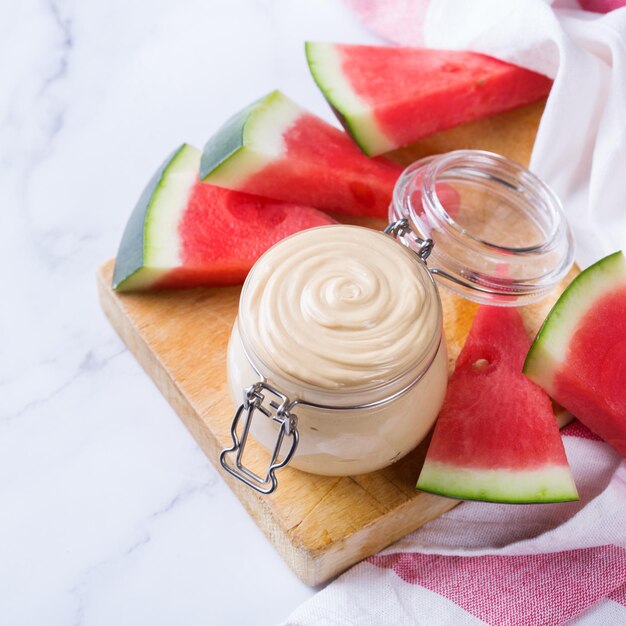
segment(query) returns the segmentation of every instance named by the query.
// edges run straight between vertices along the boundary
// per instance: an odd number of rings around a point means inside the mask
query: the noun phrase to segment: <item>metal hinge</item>
[[[434,244],[433,240],[429,238],[424,239],[415,234],[410,225],[408,219],[404,218],[391,223],[385,228],[384,232],[390,235],[413,251],[424,263],[432,251]],[[405,238],[406,234],[411,234],[413,242],[409,243]],[[413,249],[417,245],[417,250]]]

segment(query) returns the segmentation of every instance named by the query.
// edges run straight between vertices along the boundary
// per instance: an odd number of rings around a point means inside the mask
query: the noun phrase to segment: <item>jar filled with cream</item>
[[[277,243],[256,262],[243,286],[238,314],[229,343],[227,362],[230,393],[237,408],[231,428],[232,446],[222,452],[220,462],[227,471],[261,493],[271,493],[277,486],[276,470],[288,463],[299,470],[326,475],[352,475],[377,470],[404,456],[424,438],[435,421],[446,392],[448,365],[439,293],[434,278],[467,299],[501,305],[518,305],[537,300],[548,294],[572,265],[573,241],[556,196],[540,180],[524,168],[498,155],[477,151],[458,151],[418,161],[406,170],[397,183],[390,211],[390,226],[383,232],[356,226],[331,225],[300,232]],[[243,455],[250,434],[271,453],[268,466],[259,471],[246,466]]]

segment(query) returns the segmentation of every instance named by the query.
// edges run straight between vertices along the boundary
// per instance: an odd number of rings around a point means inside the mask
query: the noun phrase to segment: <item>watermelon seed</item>
[[[481,371],[482,370],[486,369],[490,364],[488,360],[483,358],[476,360],[472,365],[473,369]]]

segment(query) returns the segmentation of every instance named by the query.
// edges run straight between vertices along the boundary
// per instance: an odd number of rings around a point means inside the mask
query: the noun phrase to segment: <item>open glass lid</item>
[[[401,237],[404,243],[424,257],[424,239],[434,242],[427,261],[430,270],[440,283],[462,297],[481,303],[505,306],[518,306],[539,300],[546,296],[567,273],[573,263],[574,243],[559,200],[546,184],[524,167],[500,155],[478,150],[459,150],[420,160],[407,168],[396,183],[390,214],[390,221],[407,220],[410,231]]]

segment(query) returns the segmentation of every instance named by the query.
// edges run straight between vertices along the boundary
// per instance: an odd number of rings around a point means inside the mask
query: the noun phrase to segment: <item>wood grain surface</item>
[[[102,308],[116,330],[254,519],[295,573],[307,584],[314,585],[327,580],[456,505],[457,501],[415,491],[415,484],[426,450],[427,441],[394,465],[371,474],[349,477],[326,477],[307,474],[287,467],[279,472],[279,489],[271,496],[261,496],[222,471],[218,459],[219,451],[228,445],[233,410],[227,390],[225,363],[227,343],[237,310],[240,288],[200,289],[140,294],[116,294],[110,287],[114,261],[110,260],[97,271],[98,287]],[[404,163],[428,154],[458,148],[478,148],[497,151],[526,165],[543,107],[543,102],[446,131],[392,155]],[[451,370],[478,306],[441,289]],[[552,298],[521,310],[529,333],[536,331],[558,294],[558,289]],[[267,452],[251,441],[249,452],[253,462],[266,462]],[[363,219],[350,222],[379,228],[385,225],[382,221]]]

